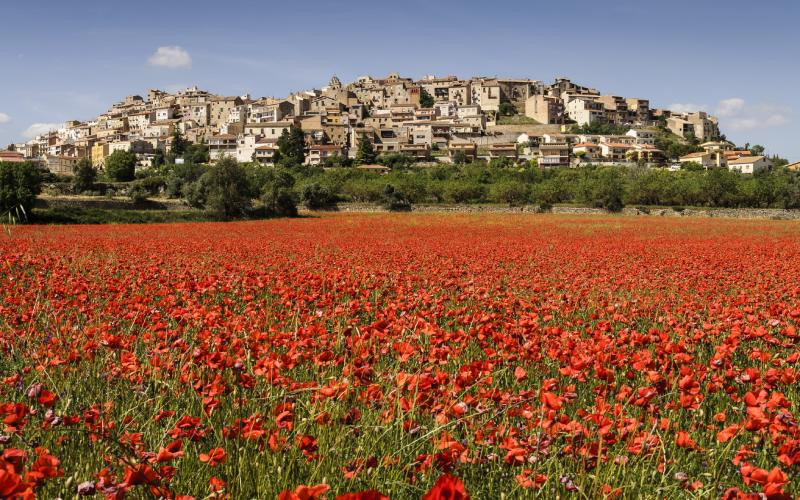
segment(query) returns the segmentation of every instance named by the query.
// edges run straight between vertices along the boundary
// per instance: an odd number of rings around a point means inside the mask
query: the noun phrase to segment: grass
[[[119,209],[79,208],[49,208],[43,209],[37,208],[33,209],[33,216],[31,222],[35,224],[134,224],[180,222],[197,222],[218,220],[213,215],[195,210],[151,210]]]
[[[502,115],[497,118],[497,125],[537,125],[541,123],[536,120],[528,117],[524,115],[516,115],[508,116]]]

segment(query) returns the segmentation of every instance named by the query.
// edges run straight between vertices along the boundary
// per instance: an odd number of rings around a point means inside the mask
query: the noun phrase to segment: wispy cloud
[[[675,103],[668,106],[671,111],[682,113],[700,111],[706,111],[719,117],[721,128],[725,130],[748,130],[782,126],[788,123],[792,112],[790,108],[783,106],[777,106],[769,104],[750,104],[744,99],[740,97],[732,97],[719,101],[715,107],[700,104],[686,103]]]
[[[734,97],[720,101],[715,111],[721,120],[722,128],[729,128],[733,130],[748,130],[783,126],[788,123],[791,113],[791,109],[787,107],[768,104],[749,105],[743,98]]]
[[[32,139],[38,136],[57,129],[62,125],[58,123],[34,123],[29,127],[21,132],[22,136],[28,139]]]
[[[702,104],[686,103],[674,103],[667,106],[667,110],[668,109],[674,112],[680,113],[684,113],[707,110],[707,106]]]
[[[718,116],[723,117],[736,115],[737,113],[741,112],[745,105],[745,100],[741,98],[735,97],[733,98],[725,99],[719,102],[716,112]]]
[[[154,54],[149,57],[148,63],[153,66],[163,67],[173,69],[186,69],[191,68],[192,63],[192,59],[189,53],[184,49],[178,46],[163,46],[158,48]]]
[[[8,114],[0,112],[0,124],[3,124],[7,123],[11,121],[11,117]]]

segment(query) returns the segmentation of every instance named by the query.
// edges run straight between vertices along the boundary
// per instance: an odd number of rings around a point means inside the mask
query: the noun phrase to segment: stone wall
[[[644,208],[626,207],[618,215],[633,216],[676,217],[697,217],[753,219],[800,220],[800,210],[768,209],[743,209],[697,208],[678,210],[670,208]],[[506,205],[487,204],[465,205],[434,204],[421,204],[413,206],[412,211],[419,213],[541,213],[539,206],[531,205],[516,207],[510,207]],[[383,207],[372,204],[350,203],[340,203],[337,211],[350,213],[355,212],[377,213],[388,212]],[[586,207],[556,206],[548,213],[557,214],[568,214],[601,215],[609,213],[602,209]]]

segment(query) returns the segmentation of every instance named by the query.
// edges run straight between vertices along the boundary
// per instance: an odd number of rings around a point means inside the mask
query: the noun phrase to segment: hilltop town
[[[193,87],[174,93],[150,89],[145,96],[131,95],[89,121],[74,120],[27,142],[11,145],[3,154],[2,161],[35,161],[54,174],[72,176],[78,161],[87,157],[95,167],[102,169],[106,158],[118,149],[135,153],[138,169],[147,168],[170,150],[176,130],[190,142],[206,144],[211,162],[227,155],[241,162],[273,163],[280,135],[292,127],[299,127],[305,136],[306,164],[323,166],[338,158],[354,158],[361,141],[369,141],[377,154],[402,154],[422,162],[449,162],[456,158],[535,160],[540,167],[574,166],[584,164],[616,164],[677,165],[690,162],[706,166],[724,166],[747,174],[771,168],[770,160],[722,140],[717,118],[701,111],[684,113],[651,107],[648,99],[607,94],[560,77],[551,84],[529,79],[426,77],[416,81],[395,73],[383,78],[364,76],[344,86],[335,75],[324,88],[292,93],[284,98],[218,95]],[[658,135],[670,135],[681,147],[669,151],[657,144]]]

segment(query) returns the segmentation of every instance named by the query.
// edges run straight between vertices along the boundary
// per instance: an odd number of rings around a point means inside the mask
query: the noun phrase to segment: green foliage
[[[354,163],[355,165],[370,164],[375,164],[377,156],[375,152],[371,141],[363,137],[359,142],[359,143]]]
[[[574,124],[569,129],[569,133],[576,134],[614,135],[624,135],[631,127],[624,125],[616,125],[612,123],[597,121],[581,125]]]
[[[89,160],[84,158],[77,163],[72,180],[73,187],[76,193],[81,193],[92,190],[97,179],[97,171],[93,166]]]
[[[225,157],[221,159],[197,180],[187,186],[185,194],[187,202],[192,206],[205,209],[225,219],[246,217],[250,202],[248,178],[244,168],[234,159]]]
[[[668,159],[676,159],[690,153],[703,150],[695,141],[688,140],[674,134],[665,127],[659,127],[656,132],[655,141],[655,146],[663,151]]]
[[[763,156],[765,153],[765,147],[761,145],[755,144],[757,145],[754,145],[749,149],[752,154],[756,156]]]
[[[428,93],[426,89],[421,88],[420,97],[420,106],[424,108],[429,108],[434,106],[434,98]]]
[[[383,194],[383,206],[389,210],[394,211],[407,211],[411,209],[412,204],[408,195],[401,190],[390,184],[387,184],[384,189]]]
[[[10,163],[0,162],[0,216],[4,217],[8,214],[15,215],[19,213],[23,218],[30,214],[36,197],[41,192],[41,176],[36,166],[32,162],[18,163]]]
[[[463,165],[469,163],[471,159],[465,152],[459,150],[454,153],[452,159],[453,164],[459,165]]]
[[[517,110],[515,106],[508,102],[502,102],[499,106],[498,111],[501,116],[512,116],[517,114]]]
[[[105,169],[106,173],[111,180],[119,182],[124,182],[133,180],[135,176],[135,168],[137,159],[135,154],[129,151],[117,150],[107,157],[105,163]]]
[[[143,185],[139,184],[135,184],[130,187],[128,192],[128,196],[134,204],[139,204],[147,200],[150,195],[150,193]]]
[[[690,161],[688,162],[683,162],[680,167],[682,171],[683,170],[693,172],[697,172],[705,170],[705,167],[699,162]]]
[[[175,127],[172,136],[171,146],[170,153],[173,159],[182,157],[191,143],[185,138],[177,127]]]
[[[311,209],[317,209],[329,207],[335,205],[336,201],[336,197],[331,193],[327,187],[315,182],[304,187],[301,198],[304,204]]]
[[[164,153],[162,149],[156,149],[152,161],[152,167],[157,168],[164,165],[166,161]]]
[[[506,203],[510,206],[517,206],[525,204],[528,200],[530,192],[529,186],[524,182],[509,179],[493,184],[490,190],[490,196],[493,202]]]
[[[401,153],[384,153],[376,157],[374,161],[375,163],[389,167],[393,169],[399,169],[409,167],[415,163],[414,158],[408,155]]]
[[[622,170],[616,167],[604,167],[589,170],[588,175],[584,176],[579,187],[580,198],[582,202],[594,207],[604,209],[613,212],[621,211],[624,206],[623,196],[625,191],[624,178]]]
[[[290,167],[303,165],[305,158],[305,138],[302,129],[294,125],[283,131],[277,142],[279,150],[280,160],[285,166]]]
[[[261,200],[265,209],[269,215],[286,216],[297,216],[297,203],[292,188],[295,183],[295,178],[289,170],[278,168],[273,168],[264,172],[263,181],[260,190],[261,196]]]
[[[703,180],[703,189],[707,196],[708,204],[719,207],[734,207],[738,205],[739,197],[739,182],[740,175],[725,168],[710,168]]]
[[[208,146],[204,144],[191,144],[185,148],[185,151],[183,155],[185,162],[196,164],[201,164],[208,163],[210,160]]]
[[[160,192],[166,188],[166,181],[163,177],[157,176],[145,177],[147,178],[138,179],[131,184],[128,191],[128,197],[135,203],[141,203],[153,196],[160,194]]]
[[[323,166],[326,168],[333,168],[348,167],[352,165],[352,160],[347,157],[340,154],[335,154],[327,157],[324,161]]]
[[[499,156],[501,157],[491,159],[489,163],[489,168],[508,168],[514,166],[515,162],[511,158],[504,156]]]

